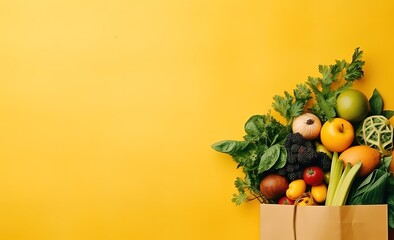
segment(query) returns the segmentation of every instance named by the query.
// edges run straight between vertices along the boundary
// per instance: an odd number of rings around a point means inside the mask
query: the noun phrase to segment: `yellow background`
[[[316,76],[318,64],[331,64],[336,59],[350,59],[355,47],[360,47],[365,53],[365,78],[354,86],[369,95],[376,86],[386,101],[386,108],[394,109],[393,78],[394,4],[389,1],[299,1],[171,0],[67,0],[62,1],[40,0],[0,0],[0,240],[50,240],[203,239],[259,239],[259,215],[257,201],[237,207],[230,200],[235,190],[233,183],[236,176],[242,176],[229,156],[212,151],[210,144],[225,139],[242,140],[244,123],[252,114],[264,114],[271,108],[272,96],[294,88],[296,83],[305,81],[308,75]]]

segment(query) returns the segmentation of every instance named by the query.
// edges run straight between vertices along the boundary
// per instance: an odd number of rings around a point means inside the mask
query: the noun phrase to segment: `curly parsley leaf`
[[[295,99],[286,91],[285,91],[283,96],[276,95],[273,97],[274,101],[272,105],[273,109],[276,111],[283,117],[288,121],[291,119],[291,110],[290,110],[293,103],[293,99]]]
[[[306,104],[309,99],[311,99],[312,96],[311,95],[312,92],[311,91],[306,84],[297,84],[296,87],[293,92],[294,92],[294,96],[297,102],[302,102],[300,103]]]
[[[339,93],[351,87],[353,81],[361,79],[363,72],[362,68],[365,62],[361,60],[363,52],[356,48],[352,57],[351,63],[348,63],[344,60],[336,60],[334,65],[319,65],[319,72],[323,77],[308,77],[307,84],[312,90],[315,96],[316,102],[311,108],[312,112],[318,116],[323,121],[330,120],[336,116],[336,112],[335,110],[336,104],[335,100]]]
[[[244,180],[239,177],[237,177],[234,183],[235,186],[238,192],[238,194],[233,194],[232,203],[233,201],[236,205],[240,205],[247,200],[248,195],[246,192],[246,188],[247,190],[250,186],[250,181],[249,183],[247,179]]]
[[[364,76],[363,67],[365,63],[363,60],[361,60],[363,56],[363,51],[360,51],[359,48],[356,48],[352,57],[352,61],[347,67],[346,72],[344,76],[345,80],[353,82],[353,81],[358,80]]]
[[[307,102],[311,97],[311,91],[306,84],[297,84],[295,89],[293,91],[293,97],[289,92],[285,91],[283,96],[275,95],[273,98],[274,102],[272,104],[273,109],[286,119],[287,124],[291,124],[294,118],[298,116],[304,112],[304,109]]]

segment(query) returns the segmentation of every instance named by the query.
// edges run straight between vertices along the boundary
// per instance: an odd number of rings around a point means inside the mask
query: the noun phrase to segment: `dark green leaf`
[[[247,141],[254,142],[258,141],[257,145],[266,145],[269,147],[284,140],[284,139],[289,131],[289,128],[278,121],[270,114],[266,114],[264,115],[257,115],[250,118],[245,125],[245,130],[248,134],[243,138]],[[265,151],[260,151],[263,152]]]
[[[359,60],[361,59],[363,55],[363,51],[360,51],[358,46],[354,51],[353,55],[352,56],[352,62],[357,61],[355,60]]]
[[[280,145],[278,144],[276,144],[267,149],[261,157],[260,162],[258,169],[258,173],[262,173],[272,168],[275,164],[279,158],[280,152]]]
[[[387,195],[388,213],[388,224],[390,228],[394,228],[394,177],[392,176],[388,178],[387,187]]]
[[[245,132],[250,136],[248,136],[250,140],[258,140],[261,136],[264,129],[264,123],[265,121],[264,116],[260,115],[255,115],[251,117],[250,117],[245,124],[244,128]]]
[[[390,155],[388,156],[382,157],[381,161],[378,167],[376,168],[381,170],[384,171],[388,171],[388,170],[390,166],[390,164],[392,160],[392,156]]]
[[[277,143],[282,143],[285,139],[287,135],[291,132],[291,125],[286,125],[288,126],[281,125],[281,128],[278,127],[278,129],[280,129],[277,133],[278,136],[276,141],[274,142]]]
[[[283,168],[286,164],[287,156],[287,152],[284,146],[282,145],[280,145],[280,154],[279,158],[273,167],[275,169],[279,169]]]
[[[382,115],[388,119],[390,119],[393,115],[394,117],[394,111],[390,110],[383,110],[381,114]]]
[[[386,194],[385,196],[387,180],[390,175],[387,171],[383,171],[379,169],[375,169],[357,188],[355,192],[351,192],[348,198],[348,204],[352,205],[367,204],[384,204],[386,201]]]
[[[230,155],[233,155],[245,149],[249,144],[249,142],[245,141],[226,140],[222,141],[220,141],[216,143],[214,143],[211,147],[215,150],[219,152],[226,153]]]
[[[336,64],[334,65],[335,67],[335,71],[337,74],[337,75],[343,71],[347,65],[346,61],[344,60],[336,60]]]
[[[383,100],[380,94],[377,90],[378,89],[374,89],[373,94],[369,100],[370,108],[371,115],[380,115],[383,109]]]
[[[363,77],[364,73],[362,69],[362,68],[365,63],[365,62],[361,60],[361,59],[363,55],[363,51],[359,51],[359,48],[356,48],[352,57],[352,61],[347,68],[344,77],[346,80],[351,82],[357,80],[361,79]]]

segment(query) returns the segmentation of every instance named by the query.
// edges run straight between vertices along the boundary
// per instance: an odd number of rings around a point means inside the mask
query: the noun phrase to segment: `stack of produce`
[[[353,88],[353,82],[362,79],[364,62],[362,58],[363,52],[356,48],[350,62],[343,60],[336,60],[334,65],[319,65],[320,77],[309,77],[303,84],[297,84],[292,93],[285,91],[283,96],[274,95],[272,107],[285,120],[279,121],[270,113],[250,117],[244,125],[246,134],[242,141],[232,140],[220,141],[212,145],[213,150],[230,155],[244,173],[244,177],[238,177],[235,181],[236,192],[231,200],[238,205],[255,199],[262,203],[335,206],[365,204],[389,204],[389,226],[394,229],[394,192],[393,129],[389,119],[394,115],[394,111],[384,109],[383,99],[376,88],[369,98],[362,92]]]

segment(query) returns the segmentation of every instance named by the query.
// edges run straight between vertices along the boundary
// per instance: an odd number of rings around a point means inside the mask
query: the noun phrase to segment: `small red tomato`
[[[295,201],[291,199],[286,196],[283,196],[283,197],[279,199],[278,204],[289,205],[294,205],[294,203]]]
[[[309,185],[314,186],[319,185],[323,182],[324,178],[324,172],[320,167],[316,166],[312,166],[306,168],[303,173],[303,178],[305,182]]]

